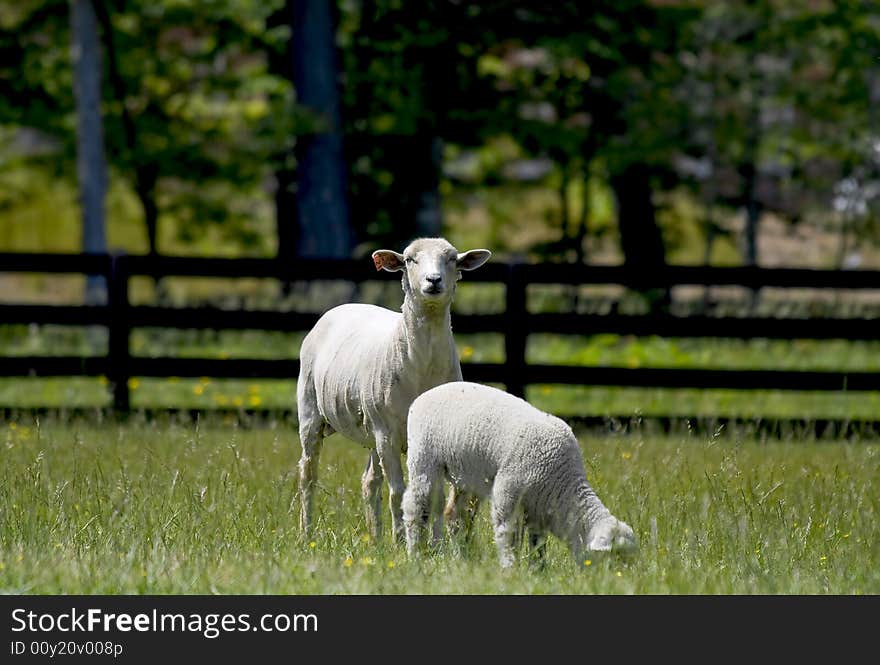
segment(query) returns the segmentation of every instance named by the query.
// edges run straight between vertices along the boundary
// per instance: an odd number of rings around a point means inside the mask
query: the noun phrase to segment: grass
[[[299,448],[290,423],[276,422],[260,428],[240,428],[233,424],[162,421],[94,424],[81,421],[19,419],[0,423],[0,591],[16,593],[407,593],[452,594],[516,593],[877,594],[880,582],[880,444],[805,441],[761,444],[733,436],[723,438],[616,436],[582,440],[589,479],[607,506],[633,526],[642,544],[638,557],[626,560],[613,556],[574,562],[560,542],[551,539],[544,571],[523,564],[504,574],[497,566],[485,508],[478,519],[474,541],[466,548],[446,539],[435,555],[414,563],[386,537],[375,543],[365,535],[359,486],[365,451],[336,435],[328,440],[321,460],[317,526],[311,538],[302,537],[297,527],[296,473]]]

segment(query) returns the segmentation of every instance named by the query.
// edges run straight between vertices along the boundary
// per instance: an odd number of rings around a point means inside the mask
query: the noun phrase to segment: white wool
[[[501,564],[506,567],[514,562],[514,543],[519,517],[523,516],[532,546],[541,548],[548,532],[566,541],[575,557],[580,557],[588,550],[631,550],[637,546],[632,529],[609,512],[588,483],[579,444],[567,423],[532,406],[528,402],[495,388],[467,382],[456,382],[439,386],[419,395],[410,408],[408,423],[409,450],[407,460],[409,480],[403,503],[408,552],[414,554],[421,539],[421,529],[440,504],[444,476],[462,496],[468,494],[491,501],[491,519]],[[439,535],[439,516],[435,513],[435,537]]]
[[[300,353],[300,372],[297,393],[299,429],[303,453],[299,464],[302,507],[301,524],[306,530],[311,526],[312,498],[317,475],[317,464],[323,437],[335,431],[372,450],[362,481],[362,492],[367,505],[367,521],[375,536],[379,534],[382,475],[387,478],[393,530],[402,539],[401,502],[404,486],[400,455],[406,451],[406,422],[409,406],[418,395],[434,386],[462,379],[457,351],[452,337],[450,309],[460,270],[472,270],[483,264],[491,255],[486,249],[460,253],[443,238],[414,240],[401,254],[383,249],[372,254],[377,269],[402,272],[404,300],[400,313],[372,305],[347,303],[325,313],[303,341]]]

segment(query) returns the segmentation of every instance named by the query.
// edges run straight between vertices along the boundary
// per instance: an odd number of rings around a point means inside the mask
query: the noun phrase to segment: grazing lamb
[[[542,559],[547,531],[566,541],[577,559],[589,550],[633,550],[637,547],[632,528],[609,513],[587,481],[579,445],[570,427],[560,419],[539,410],[523,400],[495,388],[467,382],[455,382],[436,387],[419,396],[410,407],[408,422],[408,485],[403,502],[408,553],[415,555],[424,525],[434,512],[434,538],[440,536],[443,475],[463,497],[468,494],[490,499],[492,524],[501,565],[506,568],[514,563],[514,541],[520,514],[528,531],[530,544]]]
[[[301,527],[307,531],[311,528],[313,495],[317,474],[317,466],[323,438],[336,432],[370,449],[370,456],[362,478],[362,493],[365,501],[367,521],[374,536],[380,535],[381,486],[383,475],[387,478],[394,536],[403,540],[401,503],[404,487],[400,455],[406,451],[406,419],[410,404],[422,392],[440,384],[462,380],[459,359],[451,332],[450,307],[461,270],[474,270],[486,262],[492,253],[482,248],[460,253],[443,238],[416,239],[401,253],[381,249],[372,255],[377,270],[402,271],[404,298],[401,314],[369,304],[346,304],[331,309],[322,316],[303,341],[300,354],[300,370],[297,392],[299,431],[302,448],[300,463]]]

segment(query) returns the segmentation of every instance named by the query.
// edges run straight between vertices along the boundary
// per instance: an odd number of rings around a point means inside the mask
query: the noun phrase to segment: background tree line
[[[547,201],[534,241],[509,247],[549,260],[599,261],[603,237],[612,238],[623,261],[646,273],[670,259],[670,250],[688,244],[690,261],[713,262],[719,242],[735,249],[726,262],[758,263],[760,222],[768,213],[790,225],[833,229],[839,240],[832,261],[843,265],[854,246],[873,246],[880,199],[880,15],[867,0],[626,0],[596,3],[438,0],[272,0],[22,0],[0,6],[0,179],[0,213],[12,224],[36,182],[80,184],[80,201],[86,213],[86,184],[109,179],[136,200],[127,223],[141,225],[149,253],[163,252],[161,227],[167,225],[182,246],[211,234],[227,239],[242,253],[276,252],[280,256],[345,256],[443,231],[450,217],[479,204],[492,219],[489,238],[502,250],[509,245],[511,204],[528,191]],[[272,240],[253,220],[260,215],[273,220]],[[92,249],[106,241],[93,232],[82,246]],[[91,215],[83,231],[101,226]],[[89,98],[89,72],[98,101]]]

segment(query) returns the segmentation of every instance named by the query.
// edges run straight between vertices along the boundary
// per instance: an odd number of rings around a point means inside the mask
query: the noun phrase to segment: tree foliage
[[[339,0],[335,17],[348,200],[352,232],[363,247],[401,243],[410,236],[440,228],[444,205],[440,192],[484,192],[535,187],[555,193],[555,243],[534,247],[546,257],[588,259],[585,239],[593,231],[589,182],[605,183],[619,198],[636,197],[620,206],[619,238],[633,263],[664,261],[664,249],[654,215],[666,192],[679,191],[699,202],[707,251],[716,235],[729,232],[732,215],[749,219],[743,239],[743,260],[761,260],[748,238],[767,211],[793,223],[815,220],[844,229],[850,239],[876,239],[880,196],[880,20],[866,0],[732,0],[635,0],[538,4],[518,0],[468,4],[459,0]],[[248,250],[264,254],[278,245],[253,226],[255,202],[274,199],[279,233],[296,223],[289,200],[302,177],[297,146],[321,131],[321,117],[299,104],[293,82],[290,1],[220,0],[97,1],[104,49],[104,116],[111,173],[126,180],[139,199],[147,227],[173,217],[180,236],[194,242],[209,228],[219,228]],[[6,131],[35,130],[53,150],[32,150],[32,160],[53,177],[71,178],[75,141],[67,0],[23,0],[0,7],[0,123]]]

